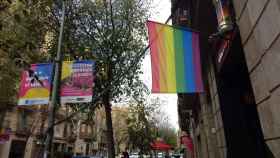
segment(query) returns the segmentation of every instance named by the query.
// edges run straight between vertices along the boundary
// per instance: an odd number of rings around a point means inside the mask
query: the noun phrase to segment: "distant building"
[[[116,106],[112,107],[112,121],[114,130],[114,134],[115,144],[116,154],[119,154],[126,150],[127,147],[128,149],[128,132],[127,119],[129,112],[129,107],[125,106]]]
[[[20,158],[34,158],[41,157],[43,150],[43,134],[47,127],[46,120],[46,113],[41,113],[34,111],[14,107],[12,108],[6,109],[2,125],[2,129],[9,129],[9,135],[7,139],[3,140],[1,135],[0,150],[0,158],[13,158],[15,157]],[[105,123],[104,118],[102,115],[102,110],[97,110],[96,114],[94,117],[94,121],[81,121],[86,119],[83,115],[79,115],[70,120],[55,126],[53,146],[54,153],[57,157],[61,156],[82,155],[106,155],[105,142]],[[56,113],[56,120],[64,119],[71,111],[64,106]]]
[[[202,0],[172,0],[173,25],[187,26],[199,31],[203,78],[205,87],[205,93],[201,94],[179,94],[178,108],[179,120],[181,130],[186,131],[191,134],[195,145],[195,158],[240,158],[255,157],[253,158],[279,157],[280,139],[279,95],[280,93],[279,85],[280,81],[279,71],[280,65],[280,3],[276,0]],[[216,8],[227,3],[228,7],[223,9],[224,14],[221,14],[221,9],[216,15]],[[231,22],[225,22],[231,18],[232,25],[228,27],[225,26]],[[225,21],[222,15],[226,16]]]
[[[105,108],[104,107],[100,107],[102,108],[95,109],[95,124],[94,124],[96,140],[95,147],[94,155],[106,156],[107,154],[107,144],[106,146],[107,140],[106,132],[107,130],[106,123],[106,119]]]

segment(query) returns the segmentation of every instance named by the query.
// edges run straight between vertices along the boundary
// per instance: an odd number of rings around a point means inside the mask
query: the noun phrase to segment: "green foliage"
[[[132,150],[139,150],[141,154],[146,154],[151,151],[150,150],[150,144],[156,137],[155,133],[156,134],[152,118],[151,114],[153,114],[155,109],[146,105],[142,102],[138,102],[136,105],[132,104],[130,106],[130,110],[129,115],[127,121],[128,128],[129,146]]]
[[[178,146],[177,145],[177,134],[176,129],[172,128],[173,127],[168,124],[164,125],[166,126],[160,126],[158,129],[158,137],[163,139],[166,143],[174,147]]]
[[[126,95],[131,96],[141,95],[144,88],[142,83],[139,78],[142,57],[140,56],[140,52],[146,47],[146,35],[145,22],[147,18],[148,9],[146,3],[135,0],[119,0],[115,2],[98,0],[94,1],[90,0],[85,0],[83,1],[77,0],[67,1],[66,18],[65,24],[63,48],[66,58],[75,59],[94,59],[97,63],[97,75],[95,91],[97,94],[106,87],[110,86],[110,100],[119,101],[120,96]],[[131,66],[134,63],[135,70],[125,73]],[[113,82],[116,78],[123,77],[123,79],[118,82]],[[58,16],[60,11],[58,9],[54,14]]]
[[[176,147],[177,143],[177,132],[175,128],[170,124],[168,116],[162,111],[161,112],[161,108],[165,103],[165,102],[157,97],[156,98],[152,98],[150,103],[153,107],[157,107],[156,110],[153,115],[154,125],[157,130],[156,137],[159,138],[163,139],[166,143],[173,146],[174,147]]]
[[[1,75],[0,80],[0,103],[15,103],[17,91],[18,89],[20,69],[23,65],[23,63],[30,63],[43,61],[47,57],[47,53],[43,53],[46,33],[48,30],[50,7],[52,0],[28,1],[23,1],[17,0],[13,1],[7,0],[3,0],[0,5],[1,10],[0,15],[0,71]]]
[[[89,59],[95,59],[97,67],[96,72],[97,76],[95,82],[94,94],[99,96],[106,88],[106,93],[102,94],[102,99],[97,100],[93,105],[95,106],[97,102],[102,105],[105,105],[106,109],[107,127],[107,138],[109,149],[108,148],[109,157],[113,157],[114,153],[113,149],[114,141],[112,136],[108,133],[112,131],[112,125],[110,122],[110,101],[119,101],[122,95],[124,95],[136,97],[142,94],[142,93],[145,88],[139,78],[142,55],[141,53],[144,49],[146,45],[145,40],[146,42],[145,22],[147,18],[148,9],[146,5],[146,1],[130,0],[119,0],[115,1],[107,0],[74,0],[70,1],[66,1],[66,16],[63,40],[63,51],[66,59],[74,60]],[[58,20],[61,13],[60,8],[55,8],[53,14]],[[57,37],[57,30],[54,36]],[[121,76],[122,79],[118,80]]]
[[[146,154],[150,152],[151,148],[150,147],[150,143],[159,138],[163,139],[166,143],[176,147],[177,143],[177,138],[176,129],[172,127],[167,116],[161,109],[162,105],[164,104],[163,101],[158,98],[152,98],[145,101],[143,97],[142,99],[130,103],[130,110],[128,116],[127,123],[128,127],[129,147],[134,150],[139,150],[141,154]]]

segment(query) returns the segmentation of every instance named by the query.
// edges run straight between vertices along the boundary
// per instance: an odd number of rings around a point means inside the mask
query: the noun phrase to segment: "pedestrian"
[[[121,157],[125,158],[129,158],[129,155],[126,148],[125,150],[122,154],[123,156]]]

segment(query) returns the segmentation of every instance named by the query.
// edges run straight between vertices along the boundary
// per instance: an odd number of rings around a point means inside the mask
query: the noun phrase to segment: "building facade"
[[[14,107],[15,108],[10,108],[6,109],[6,113],[4,114],[3,125],[2,129],[9,129],[9,138],[6,140],[1,142],[0,147],[0,156],[4,158],[20,157],[24,158],[28,158],[37,157],[41,155],[43,150],[43,133],[46,128],[46,114],[42,112],[43,113],[32,111],[33,110],[22,109]],[[62,154],[59,152],[68,151],[69,153],[73,152],[74,143],[77,138],[69,132],[74,129],[67,128],[66,122],[55,127],[54,144],[55,154]],[[60,119],[64,116],[59,112],[57,115],[57,119]]]
[[[279,106],[280,102],[279,96],[280,92],[279,86],[280,80],[279,72],[280,62],[280,1],[276,0],[216,0],[218,1],[207,0],[201,1],[197,0],[179,1],[172,1],[173,25],[187,26],[200,31],[200,43],[205,91],[203,94],[179,94],[178,108],[180,126],[182,130],[187,131],[191,134],[194,141],[195,149],[195,156],[199,158],[231,158],[254,157],[258,158],[267,157],[276,158],[280,157],[280,131],[280,118],[278,114],[280,110]],[[228,3],[229,14],[231,18],[232,26],[229,30],[223,31],[219,26],[219,16],[217,19],[216,9],[219,2],[223,4]]]
[[[4,132],[1,133],[0,153],[0,158],[33,158],[42,157],[44,139],[43,134],[47,127],[47,114],[42,112],[34,111],[15,107],[6,109],[2,122],[2,129],[9,129],[7,134]],[[55,126],[54,131],[53,152],[56,157],[70,157],[74,155],[106,155],[105,142],[105,123],[103,115],[104,111],[103,109],[97,109],[92,122],[88,121],[84,115],[78,115],[72,119]],[[62,106],[56,114],[56,120],[60,120],[65,118],[71,112],[67,106]]]
[[[112,109],[112,121],[114,132],[114,138],[116,153],[116,155],[120,155],[123,152],[127,150],[129,146],[128,147],[129,142],[128,137],[128,127],[127,120],[129,113],[129,107],[120,105],[122,106],[113,106]]]

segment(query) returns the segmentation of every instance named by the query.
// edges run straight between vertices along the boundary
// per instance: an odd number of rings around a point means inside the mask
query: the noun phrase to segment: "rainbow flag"
[[[203,87],[201,71],[200,55],[199,42],[199,36],[197,32],[192,32],[187,29],[174,27],[167,25],[151,21],[147,22],[149,37],[150,49],[151,53],[152,71],[152,93],[192,93],[203,92]]]

